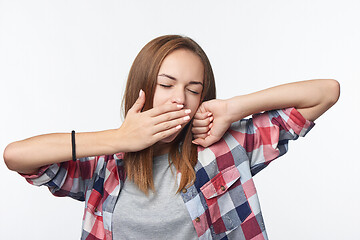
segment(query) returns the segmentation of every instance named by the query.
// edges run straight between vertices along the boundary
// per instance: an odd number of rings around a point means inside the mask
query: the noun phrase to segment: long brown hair
[[[204,67],[203,89],[200,102],[210,100],[216,98],[216,90],[213,72],[208,58],[200,46],[191,38],[178,35],[166,35],[154,39],[144,46],[135,59],[129,73],[123,101],[125,116],[137,99],[140,89],[145,90],[145,104],[142,111],[151,110],[157,81],[157,76],[161,65],[166,56],[175,50],[180,49],[186,49],[191,51],[200,57]],[[194,167],[197,161],[197,146],[192,144],[191,121],[187,125],[176,138],[172,143],[169,154],[169,159],[171,159],[177,171],[181,172],[181,179],[178,192],[185,187],[192,183],[195,179],[195,174]],[[149,189],[154,190],[153,173],[152,175],[153,163],[153,147],[149,147],[145,149],[137,152],[131,152],[125,153],[124,161],[127,177],[135,183],[143,192],[147,194]]]

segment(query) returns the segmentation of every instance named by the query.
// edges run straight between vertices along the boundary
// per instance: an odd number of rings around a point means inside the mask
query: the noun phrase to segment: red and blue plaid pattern
[[[281,109],[253,115],[252,119],[244,119],[233,124],[220,141],[207,148],[198,147],[198,161],[195,167],[196,179],[193,185],[181,192],[181,196],[188,210],[198,235],[200,239],[239,239],[252,240],[267,239],[265,228],[256,191],[252,177],[254,175],[264,168],[273,160],[286,153],[288,140],[295,140],[299,136],[303,136],[313,127],[314,123],[305,120],[297,110],[293,108]],[[46,185],[55,196],[68,196],[81,201],[85,201],[85,209],[83,223],[82,239],[112,239],[112,226],[111,221],[116,202],[125,180],[123,161],[123,152],[112,155],[82,158],[75,162],[71,161],[55,164],[42,168],[37,175],[24,175],[29,183],[36,185]]]

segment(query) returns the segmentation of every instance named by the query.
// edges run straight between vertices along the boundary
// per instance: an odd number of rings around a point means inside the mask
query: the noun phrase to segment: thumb
[[[207,147],[218,141],[220,139],[218,139],[214,136],[212,135],[210,135],[204,139],[200,138],[198,138],[192,141],[193,143],[197,145],[201,145],[203,147]]]
[[[138,98],[134,104],[131,108],[130,110],[134,112],[141,112],[142,109],[145,103],[145,94],[143,90],[141,89],[139,93],[139,97]]]

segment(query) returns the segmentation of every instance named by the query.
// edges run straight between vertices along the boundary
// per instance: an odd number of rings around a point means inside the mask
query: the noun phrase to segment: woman
[[[272,161],[286,152],[288,140],[294,140],[306,134],[313,126],[313,122],[336,102],[339,96],[339,85],[337,81],[328,79],[306,81],[282,85],[250,94],[223,100],[215,99],[215,85],[213,73],[208,59],[199,45],[189,38],[176,35],[167,35],[152,40],[140,51],[131,68],[124,97],[125,119],[120,128],[90,133],[61,133],[41,135],[9,144],[4,151],[4,159],[9,169],[19,172],[33,185],[47,185],[55,196],[68,196],[85,202],[82,239],[267,239],[266,233],[252,176],[268,165]],[[253,118],[243,119],[253,113]],[[76,148],[72,145],[71,141],[76,141]]]

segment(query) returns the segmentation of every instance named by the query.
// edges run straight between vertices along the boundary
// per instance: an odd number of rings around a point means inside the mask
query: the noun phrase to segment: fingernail
[[[186,121],[190,119],[190,116],[185,116],[183,119]]]
[[[212,112],[208,113],[208,117],[209,117],[213,114],[211,113]]]
[[[141,97],[143,93],[143,90],[141,88],[139,92],[139,97]]]
[[[212,117],[210,117],[210,122],[213,121],[214,118]]]
[[[177,105],[178,108],[182,108],[184,106],[182,105]]]
[[[191,113],[191,110],[190,109],[186,109],[185,112],[187,114]]]
[[[175,127],[177,128],[175,129],[180,129],[181,127],[181,125],[179,125]]]
[[[197,145],[199,144],[195,141],[192,141],[193,144]]]

